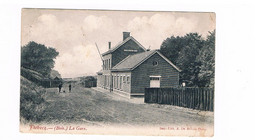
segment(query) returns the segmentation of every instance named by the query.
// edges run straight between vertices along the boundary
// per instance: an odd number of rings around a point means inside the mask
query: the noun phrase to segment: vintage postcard
[[[206,12],[175,12],[139,11],[88,10],[44,9],[22,9],[21,42],[20,111],[20,131],[24,133],[41,133],[50,134],[54,133],[69,134],[122,135],[167,136],[185,136],[210,137],[214,135],[214,101],[215,49],[216,13]]]

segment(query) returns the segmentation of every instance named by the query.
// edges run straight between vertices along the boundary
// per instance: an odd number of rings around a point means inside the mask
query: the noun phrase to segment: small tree
[[[55,63],[54,60],[57,57],[59,53],[57,52],[55,48],[47,47],[45,45],[36,43],[37,42],[31,41],[26,45],[21,48],[21,65],[22,67],[37,71],[38,72],[47,77],[51,76],[50,75],[51,70],[54,66]]]

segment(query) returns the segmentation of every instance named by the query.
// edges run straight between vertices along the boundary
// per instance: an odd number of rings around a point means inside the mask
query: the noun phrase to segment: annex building
[[[180,69],[178,68],[170,61],[157,50],[146,50],[137,40],[130,36],[130,32],[123,32],[123,40],[119,44],[112,48],[110,41],[108,44],[108,51],[102,54],[103,64],[103,69],[97,72],[97,87],[109,90],[109,91],[118,92],[125,94],[131,97],[134,96],[143,96],[144,94],[145,88],[150,87],[158,88],[161,87],[175,87],[179,85],[179,75]]]

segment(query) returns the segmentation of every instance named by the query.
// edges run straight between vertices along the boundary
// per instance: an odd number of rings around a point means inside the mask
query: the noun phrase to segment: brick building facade
[[[116,46],[111,49],[111,44],[109,41],[109,50],[102,54],[103,64],[103,69],[98,72],[97,81],[97,86],[114,92],[120,92],[126,94],[130,96],[140,96],[144,95],[144,89],[147,87],[175,87],[179,85],[179,74],[180,70],[158,51],[156,50],[147,51],[140,43],[131,36],[129,32],[123,32],[123,41]]]

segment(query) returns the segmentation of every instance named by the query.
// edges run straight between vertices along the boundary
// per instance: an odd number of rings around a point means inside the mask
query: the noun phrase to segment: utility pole
[[[97,43],[95,43],[97,49],[101,59],[102,63],[103,64],[103,59],[99,50]],[[102,64],[102,68],[103,66]]]

